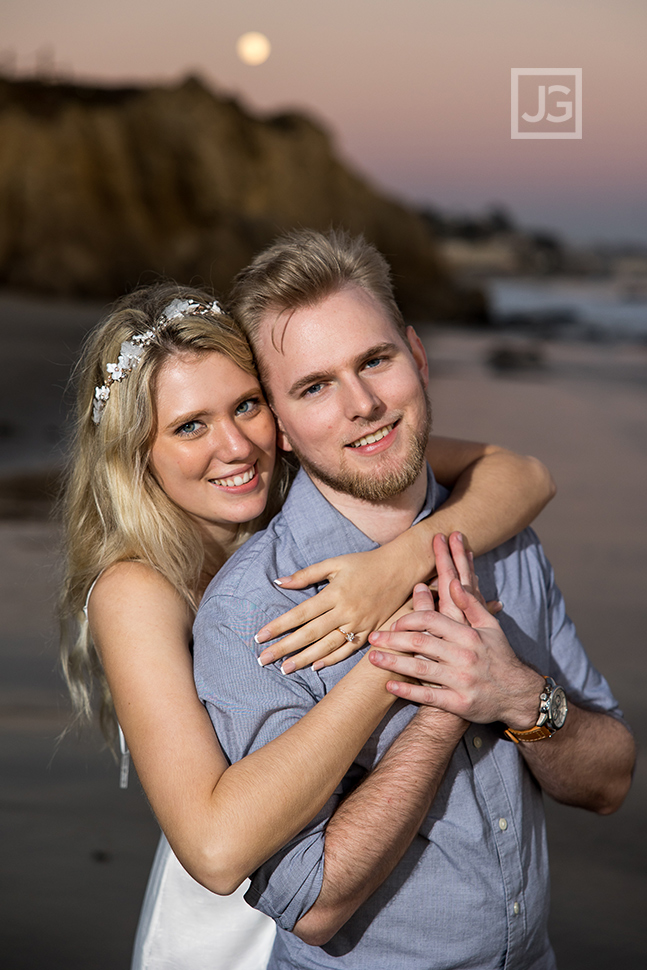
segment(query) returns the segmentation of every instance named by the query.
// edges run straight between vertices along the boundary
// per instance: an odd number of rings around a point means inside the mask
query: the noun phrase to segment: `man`
[[[274,918],[280,928],[270,967],[419,968],[496,968],[546,970],[555,966],[547,936],[548,870],[540,786],[560,800],[606,813],[618,807],[628,789],[634,747],[605,681],[590,665],[576,637],[536,537],[529,530],[477,562],[484,597],[505,602],[500,628],[455,578],[448,547],[436,540],[444,617],[434,613],[429,592],[416,590],[413,614],[392,633],[371,637],[372,642],[419,655],[392,660],[376,650],[375,661],[427,679],[427,686],[392,687],[424,705],[398,704],[363,750],[341,790],[303,833],[255,874],[247,900]],[[234,761],[283,731],[318,700],[368,648],[335,667],[283,676],[276,665],[261,670],[252,649],[255,631],[306,595],[279,589],[271,581],[307,564],[315,548],[319,558],[374,548],[398,535],[432,511],[445,497],[423,461],[429,425],[427,357],[417,336],[404,322],[394,301],[384,260],[361,240],[302,231],[279,241],[243,272],[236,289],[237,311],[253,344],[284,447],[296,454],[303,465],[281,514],[232,558],[206,593],[194,627],[196,683],[229,758]],[[561,691],[542,675],[550,676],[567,691],[569,710],[562,729]],[[456,563],[467,561],[456,536],[451,545]],[[329,852],[331,831],[346,833]],[[361,769],[370,773],[357,785]]]

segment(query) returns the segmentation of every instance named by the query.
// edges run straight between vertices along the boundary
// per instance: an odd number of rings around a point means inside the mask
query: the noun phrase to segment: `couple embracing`
[[[235,282],[232,318],[204,293],[158,286],[123,299],[98,329],[81,362],[77,443],[67,492],[68,570],[63,612],[80,624],[65,646],[66,669],[79,709],[88,709],[91,678],[98,677],[129,745],[143,786],[165,833],[148,887],[134,958],[135,967],[250,968],[553,968],[554,959],[547,936],[548,872],[541,790],[564,802],[607,814],[619,806],[629,786],[634,744],[607,685],[583,652],[534,532],[521,531],[551,494],[539,465],[489,446],[430,439],[427,357],[416,333],[401,320],[384,259],[362,240],[305,231],[285,237],[257,257]],[[232,893],[251,875],[245,898],[211,896]],[[438,609],[425,584],[437,571]],[[484,600],[505,604],[495,619]]]

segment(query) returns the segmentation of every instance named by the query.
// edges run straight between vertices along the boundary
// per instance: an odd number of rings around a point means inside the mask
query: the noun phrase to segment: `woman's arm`
[[[519,455],[498,446],[431,436],[426,455],[439,483],[452,490],[446,502],[433,514],[391,542],[374,551],[329,559],[279,579],[284,587],[294,589],[329,581],[327,588],[261,629],[256,636],[261,644],[294,629],[290,635],[263,651],[261,660],[268,663],[299,650],[303,651],[284,665],[287,672],[315,663],[322,666],[337,662],[350,654],[408,598],[414,585],[430,579],[436,570],[432,545],[434,536],[458,531],[465,535],[475,555],[489,551],[529,525],[555,494],[555,485],[546,467],[538,459]],[[348,643],[338,629],[357,634],[353,643]]]
[[[498,446],[431,436],[426,454],[437,481],[452,492],[436,513],[411,532],[418,537],[418,548],[432,559],[435,573],[435,559],[432,546],[434,535],[459,531],[469,538],[470,547],[476,556],[489,551],[527,527],[555,495],[556,486],[546,466],[534,457],[520,455]],[[410,554],[415,549],[409,545]]]
[[[195,691],[189,651],[192,616],[171,585],[153,569],[141,563],[119,563],[101,575],[89,603],[89,622],[114,700],[117,716],[128,742],[138,774],[153,809],[178,858],[191,874],[213,892],[231,894],[244,878],[292,838],[317,814],[340,782],[354,758],[394,701],[383,685],[394,676],[378,670],[362,659],[318,705],[283,735],[229,768],[208,716]]]

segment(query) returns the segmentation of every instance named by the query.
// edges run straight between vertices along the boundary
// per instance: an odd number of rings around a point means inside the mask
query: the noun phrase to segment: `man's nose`
[[[351,419],[362,418],[371,418],[383,408],[383,404],[379,396],[371,386],[358,375],[347,382],[344,393],[344,404],[346,416]]]

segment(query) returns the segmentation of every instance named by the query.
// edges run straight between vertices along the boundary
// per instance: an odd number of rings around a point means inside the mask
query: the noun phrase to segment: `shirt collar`
[[[369,538],[325,498],[304,470],[300,469],[290,491],[282,512],[282,517],[292,533],[295,542],[302,553],[305,561],[312,557],[312,550],[316,549],[319,560],[347,553],[369,551],[378,547],[378,543]],[[431,468],[427,463],[427,489],[424,503],[411,525],[416,524],[431,514],[446,499],[447,491],[436,482]]]

